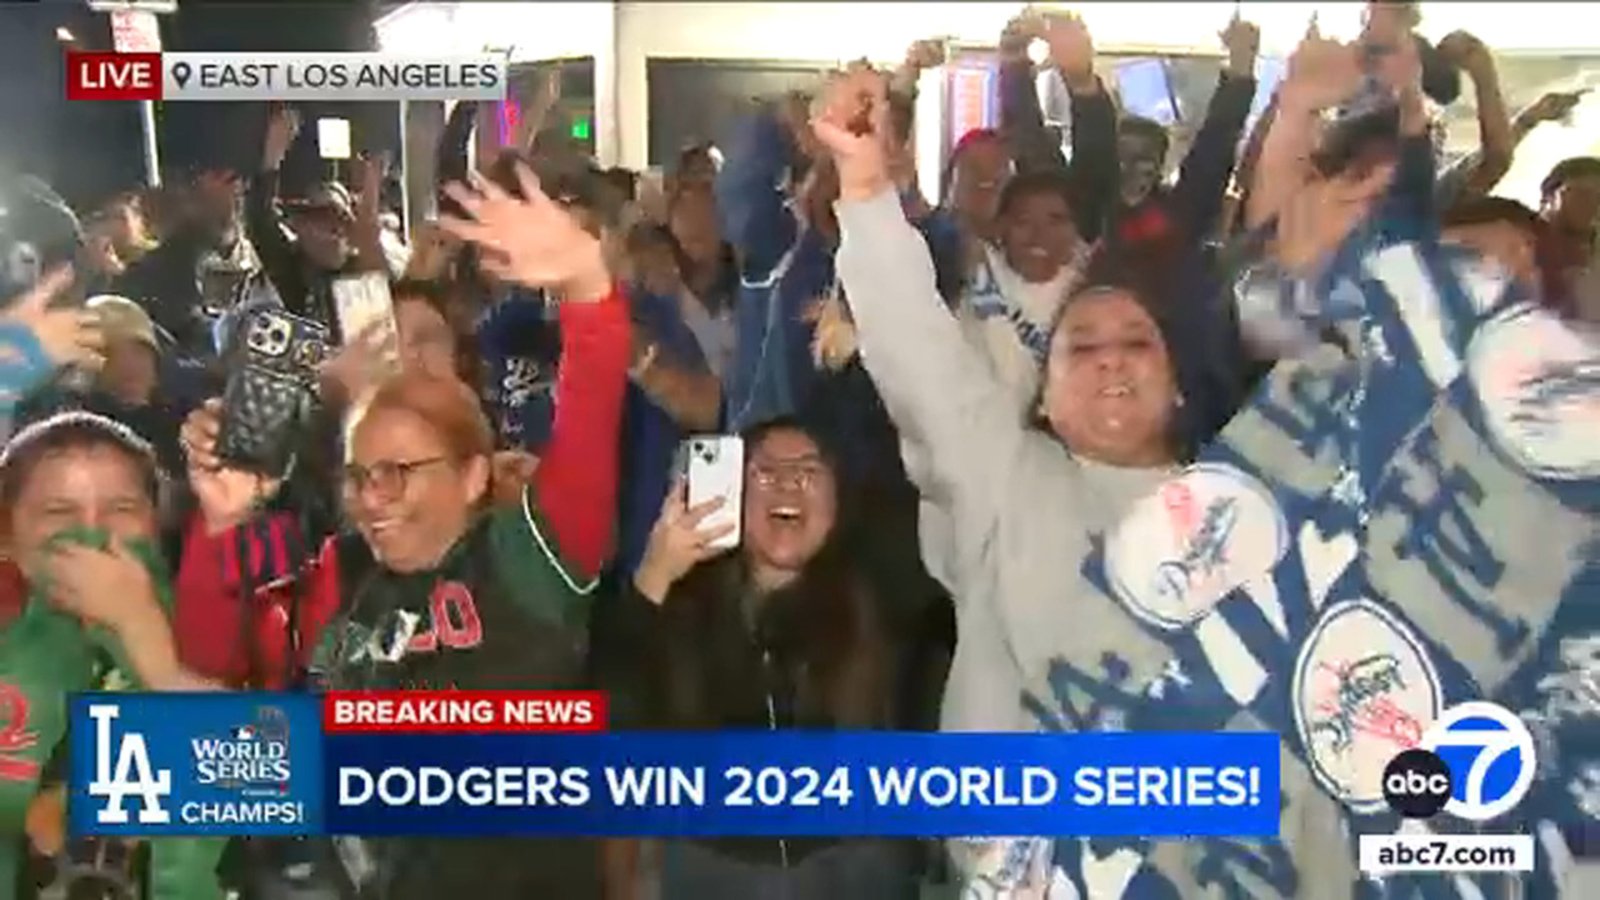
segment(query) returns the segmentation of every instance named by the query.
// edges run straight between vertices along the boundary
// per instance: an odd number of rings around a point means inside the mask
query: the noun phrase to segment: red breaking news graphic
[[[67,53],[67,100],[162,100],[163,76],[161,53],[76,52]]]
[[[389,691],[331,692],[323,696],[323,725],[325,733],[370,733],[377,732],[444,733],[536,732],[554,733],[595,732],[606,729],[607,697],[602,691],[551,691],[481,690],[477,691]]]

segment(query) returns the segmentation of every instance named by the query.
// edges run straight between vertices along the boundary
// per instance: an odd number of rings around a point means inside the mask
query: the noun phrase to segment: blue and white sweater
[[[1023,427],[937,297],[926,250],[889,196],[841,206],[840,270],[857,320],[862,357],[898,426],[931,450],[917,486],[958,523],[954,572],[960,637],[945,700],[944,727],[954,730],[1231,729],[1276,731],[1283,739],[1282,822],[1279,842],[1014,840],[972,852],[971,896],[1329,898],[1495,896],[1494,876],[1362,879],[1355,864],[1355,834],[1395,830],[1376,786],[1384,764],[1446,707],[1468,699],[1495,699],[1547,721],[1561,754],[1541,764],[1542,787],[1498,829],[1524,827],[1540,834],[1541,860],[1524,896],[1554,896],[1551,862],[1563,827],[1595,820],[1572,787],[1600,750],[1571,736],[1595,729],[1596,703],[1573,687],[1593,683],[1593,614],[1576,603],[1597,593],[1600,352],[1588,337],[1514,299],[1508,284],[1471,259],[1389,227],[1353,244],[1320,287],[1320,317],[1344,333],[1349,352],[1329,344],[1277,368],[1197,463],[1179,472],[1111,469],[1074,458],[1053,438]]]

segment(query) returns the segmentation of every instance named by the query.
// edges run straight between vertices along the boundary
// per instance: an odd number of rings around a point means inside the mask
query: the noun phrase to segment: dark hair
[[[1600,158],[1590,156],[1568,158],[1556,164],[1541,182],[1541,199],[1547,201],[1568,182],[1576,179],[1600,177]]]
[[[1124,294],[1140,306],[1151,319],[1161,337],[1176,391],[1187,400],[1188,391],[1202,389],[1197,376],[1189,370],[1188,361],[1179,351],[1183,327],[1174,314],[1170,295],[1173,287],[1164,269],[1152,263],[1150,253],[1120,248],[1104,248],[1091,256],[1081,278],[1058,308],[1050,326],[1049,337],[1053,341],[1069,310],[1081,301],[1113,292]],[[1173,412],[1170,437],[1177,459],[1188,460],[1197,448],[1197,423],[1193,421],[1190,411],[1194,404],[1186,403]],[[1043,406],[1044,378],[1033,406],[1037,410]],[[1038,420],[1037,425],[1046,426],[1046,422]]]
[[[1435,46],[1420,36],[1414,36],[1421,66],[1421,86],[1425,95],[1441,106],[1449,106],[1459,98],[1461,91],[1461,73],[1438,50]]]
[[[1037,195],[1052,195],[1061,197],[1071,212],[1075,207],[1075,192],[1071,182],[1063,172],[1040,169],[1021,173],[1009,179],[1001,191],[997,213],[1002,217],[1010,213],[1016,204],[1029,197]]]
[[[715,169],[715,158],[712,152],[714,145],[709,141],[698,141],[686,147],[679,153],[670,173],[675,175],[688,168],[698,165],[703,165]]]
[[[1501,197],[1487,196],[1470,196],[1447,209],[1441,216],[1441,228],[1463,227],[1502,222],[1537,232],[1544,230],[1543,222],[1535,212],[1517,201]]]
[[[952,149],[941,175],[941,204],[949,198],[956,170],[961,160],[971,148],[980,144],[992,144],[1010,151],[999,131],[992,129],[972,129],[965,133],[956,143]]]
[[[1546,304],[1563,309],[1569,306],[1571,297],[1553,241],[1552,229],[1536,212],[1519,202],[1505,198],[1489,196],[1473,196],[1460,201],[1441,215],[1441,229],[1497,224],[1505,224],[1522,230],[1528,235],[1533,247],[1535,264],[1539,271],[1539,287]]]
[[[747,449],[753,448],[777,432],[788,431],[800,434],[807,438],[816,446],[823,461],[836,475],[840,473],[840,455],[823,431],[801,417],[786,415],[765,420],[748,427],[740,435]]]
[[[623,167],[614,167],[604,170],[601,176],[602,180],[616,192],[624,202],[634,202],[637,198],[638,173]]]
[[[48,456],[66,451],[108,448],[120,454],[138,469],[141,483],[152,503],[159,508],[164,498],[165,482],[152,445],[123,423],[98,414],[82,411],[69,411],[54,415],[25,427],[15,435],[0,454],[0,507],[9,515],[18,497],[37,466]]]
[[[1164,164],[1170,148],[1170,136],[1164,125],[1150,118],[1129,114],[1122,117],[1119,123],[1119,132],[1134,135],[1152,141],[1158,148],[1157,162]]]
[[[485,370],[477,338],[472,327],[473,313],[459,297],[458,293],[436,281],[421,279],[401,279],[392,283],[390,293],[395,303],[411,300],[423,302],[440,315],[450,328],[454,339],[453,345],[457,377],[476,391],[482,389]]]
[[[883,728],[897,725],[898,699],[893,668],[894,644],[873,579],[862,569],[840,513],[828,538],[793,583],[772,592],[765,599],[755,624],[755,641],[782,663],[798,663],[799,679],[795,686],[795,707],[788,711],[799,727]],[[663,638],[656,668],[645,685],[651,716],[667,726],[709,728],[735,726],[722,718],[730,712],[723,680],[738,669],[743,644],[720,639],[730,624],[744,621],[743,601],[750,591],[747,557],[736,552],[695,567],[673,589],[663,609]],[[742,432],[748,446],[782,430],[808,435],[831,465],[833,456],[818,431],[799,418],[785,417],[764,421]]]

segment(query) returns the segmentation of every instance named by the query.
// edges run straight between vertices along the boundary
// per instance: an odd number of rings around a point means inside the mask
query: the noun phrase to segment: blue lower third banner
[[[855,732],[758,732],[539,734],[323,733],[320,701],[311,695],[195,694],[78,694],[72,704],[69,823],[73,834],[168,835],[232,834],[681,836],[781,835],[918,836],[1277,836],[1279,819],[1279,739],[1267,733],[1026,734],[930,734]]]

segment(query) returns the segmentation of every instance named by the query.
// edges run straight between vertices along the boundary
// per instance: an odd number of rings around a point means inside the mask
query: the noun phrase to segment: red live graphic
[[[605,693],[593,691],[563,691],[494,690],[446,691],[332,691],[323,695],[323,727],[326,732],[400,732],[429,733],[516,732],[598,732],[606,728],[607,708]]]
[[[163,86],[161,54],[155,53],[68,52],[67,57],[67,99],[72,100],[161,100]]]

